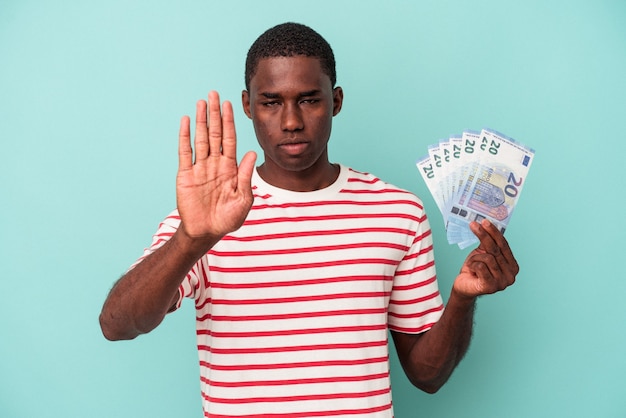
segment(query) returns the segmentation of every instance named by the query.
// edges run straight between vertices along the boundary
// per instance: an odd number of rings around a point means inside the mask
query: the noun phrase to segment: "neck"
[[[307,169],[297,171],[281,170],[272,167],[265,162],[257,168],[258,175],[266,182],[272,186],[287,190],[298,192],[308,192],[322,189],[327,187],[334,183],[338,177],[340,170],[339,165],[333,164],[327,161],[319,166],[317,164]]]

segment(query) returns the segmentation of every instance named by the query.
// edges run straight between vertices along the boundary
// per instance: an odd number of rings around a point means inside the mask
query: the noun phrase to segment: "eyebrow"
[[[298,94],[299,97],[307,97],[314,96],[320,93],[322,91],[318,89],[312,89],[314,90],[305,91]],[[280,94],[271,92],[263,92],[259,94],[262,96],[268,99],[274,99],[279,98],[282,96]]]
[[[300,93],[300,97],[303,97],[314,96],[320,93],[322,91],[318,89],[313,89],[313,90],[302,92]]]

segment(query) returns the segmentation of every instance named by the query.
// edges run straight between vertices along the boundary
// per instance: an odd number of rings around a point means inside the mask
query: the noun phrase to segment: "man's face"
[[[319,59],[303,56],[265,58],[259,61],[256,72],[250,81],[249,91],[244,91],[242,95],[244,110],[248,117],[252,119],[257,138],[265,156],[264,170],[276,175],[288,175],[292,172],[310,169],[314,170],[322,170],[328,165],[327,146],[331,131],[332,117],[340,111],[343,95],[340,88],[333,89],[329,77],[322,71]]]

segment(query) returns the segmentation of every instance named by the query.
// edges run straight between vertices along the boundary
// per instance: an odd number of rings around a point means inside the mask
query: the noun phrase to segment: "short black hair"
[[[327,41],[319,34],[308,26],[299,23],[287,22],[273,27],[261,34],[249,49],[246,60],[245,73],[245,86],[249,91],[251,80],[255,74],[260,60],[264,58],[280,57],[305,56],[319,58],[322,71],[329,76],[332,86],[335,87],[336,79],[335,59],[332,49]]]

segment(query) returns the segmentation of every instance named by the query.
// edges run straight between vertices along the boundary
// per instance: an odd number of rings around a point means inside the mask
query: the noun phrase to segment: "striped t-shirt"
[[[366,174],[342,166],[338,179],[328,188],[311,192],[294,192],[276,188],[264,182],[255,171],[253,178],[254,203],[244,224],[240,229],[226,236],[198,261],[181,285],[179,307],[184,296],[195,299],[197,318],[197,336],[204,415],[208,417],[393,417],[388,356],[388,329],[406,333],[418,333],[428,330],[440,317],[443,305],[436,280],[431,233],[421,201],[414,195]],[[166,242],[181,222],[175,210],[160,226],[144,257]]]

